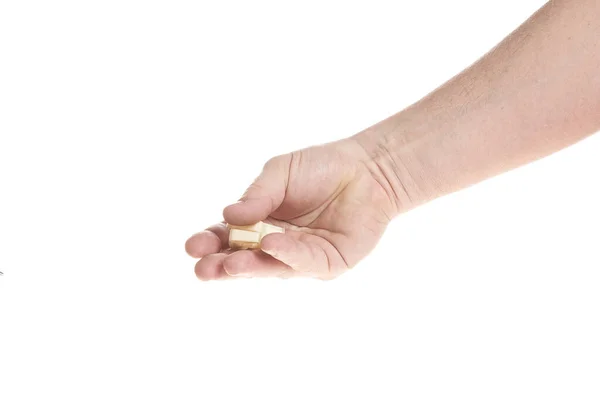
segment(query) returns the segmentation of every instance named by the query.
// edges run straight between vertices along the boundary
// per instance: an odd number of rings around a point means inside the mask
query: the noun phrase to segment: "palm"
[[[360,154],[355,154],[351,151],[341,151],[337,144],[306,149],[292,155],[286,196],[282,204],[271,216],[291,225],[291,229],[313,236],[300,236],[301,239],[317,244],[326,251],[332,246],[330,265],[335,271],[353,266],[373,248],[383,232],[388,221],[385,215],[388,198],[364,164],[358,162]],[[337,260],[336,251],[341,259]]]
[[[196,270],[200,277],[207,271],[219,278],[230,274],[222,274],[215,265],[221,264],[228,273],[230,269],[248,271],[247,276],[281,276],[306,275],[327,279],[337,276],[360,261],[375,245],[385,230],[391,211],[391,203],[389,197],[365,162],[360,147],[348,142],[337,142],[328,145],[309,148],[277,158],[280,176],[286,179],[272,193],[281,193],[281,198],[276,207],[268,213],[267,222],[286,227],[286,235],[274,234],[264,238],[262,244],[263,251],[240,251],[233,254],[228,250],[205,257],[198,264]],[[197,243],[197,248],[204,248],[210,234],[203,233],[191,238],[187,247],[190,254],[202,257],[206,251],[195,251],[193,244]],[[211,227],[212,233],[220,239],[222,251],[225,237],[222,226]],[[226,208],[225,216],[234,219],[243,217],[232,211],[228,213]]]

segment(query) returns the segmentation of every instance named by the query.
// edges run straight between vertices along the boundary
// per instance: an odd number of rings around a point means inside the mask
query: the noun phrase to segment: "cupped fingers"
[[[270,234],[264,237],[261,243],[262,250],[274,258],[289,266],[299,273],[322,279],[330,279],[339,275],[347,269],[346,264],[339,252],[328,240],[322,237],[308,233],[296,231],[288,231],[285,233],[276,233]]]
[[[228,247],[228,229],[224,222],[210,226],[205,230],[190,237],[185,244],[185,251],[191,256],[195,258],[200,258],[210,254],[216,253]]]
[[[223,267],[223,261],[228,255],[224,253],[216,253],[214,254],[210,254],[202,258],[196,263],[195,268],[195,273],[198,279],[205,281],[224,279],[231,278],[231,276],[226,273]]]
[[[236,277],[268,277],[287,278],[299,275],[291,268],[282,262],[259,250],[241,250],[228,255],[223,261],[223,268],[228,275]]]

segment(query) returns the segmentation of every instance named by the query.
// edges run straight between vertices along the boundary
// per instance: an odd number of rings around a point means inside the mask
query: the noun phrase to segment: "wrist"
[[[410,111],[405,111],[389,118],[351,137],[363,149],[365,157],[363,161],[376,180],[383,183],[386,187],[396,210],[396,215],[406,212],[438,196],[440,191],[434,177],[430,176],[429,168],[421,161],[430,157],[423,157],[422,151],[427,151],[427,147],[423,144],[430,139],[423,127],[419,127],[419,119],[412,116]]]

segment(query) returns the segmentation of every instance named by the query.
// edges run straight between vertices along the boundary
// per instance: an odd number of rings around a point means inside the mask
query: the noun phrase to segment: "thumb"
[[[228,206],[223,211],[223,216],[226,222],[233,225],[248,225],[256,223],[265,219],[280,206],[284,199],[287,185],[289,167],[291,155],[285,155],[273,158],[265,164],[261,173],[248,188],[244,194],[238,202]]]

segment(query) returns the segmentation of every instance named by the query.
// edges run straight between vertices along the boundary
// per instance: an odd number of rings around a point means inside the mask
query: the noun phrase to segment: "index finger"
[[[210,226],[203,231],[193,235],[185,242],[185,251],[191,256],[195,258],[200,258],[210,254],[216,253],[229,247],[228,240],[229,231],[225,223],[221,222]]]

